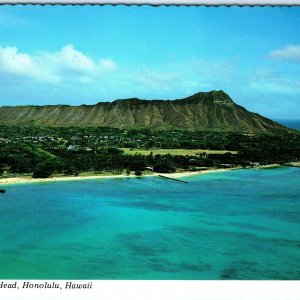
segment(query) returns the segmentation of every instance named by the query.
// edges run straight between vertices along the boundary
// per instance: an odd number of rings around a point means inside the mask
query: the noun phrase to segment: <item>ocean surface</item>
[[[300,130],[300,120],[293,119],[295,120],[289,119],[279,119],[275,120],[275,121],[290,128]]]
[[[6,193],[0,195],[0,279],[211,279],[300,279],[300,168],[283,167],[282,168],[237,170],[186,177],[187,184],[156,177],[91,180],[5,185]]]

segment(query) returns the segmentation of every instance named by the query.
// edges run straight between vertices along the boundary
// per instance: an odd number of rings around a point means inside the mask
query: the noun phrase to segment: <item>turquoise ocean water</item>
[[[300,279],[300,168],[284,168],[240,170],[186,177],[188,184],[168,180],[157,177],[71,181],[65,182],[6,185],[6,194],[0,194],[0,279],[193,279]]]

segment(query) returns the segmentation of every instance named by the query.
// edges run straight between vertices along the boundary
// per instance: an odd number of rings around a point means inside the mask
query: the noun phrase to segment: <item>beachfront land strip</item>
[[[248,167],[271,164],[283,164],[300,160],[300,134],[296,131],[282,135],[260,134],[249,134],[234,132],[202,131],[185,131],[175,130],[153,131],[147,129],[125,130],[113,128],[71,127],[65,128],[43,127],[32,124],[28,126],[0,125],[0,172],[2,177],[11,177],[23,175],[39,178],[46,178],[56,174],[67,176],[73,175],[78,176],[84,172],[97,173],[106,173],[114,175],[127,174],[141,174],[146,172],[169,173],[180,171],[197,171],[206,169]]]

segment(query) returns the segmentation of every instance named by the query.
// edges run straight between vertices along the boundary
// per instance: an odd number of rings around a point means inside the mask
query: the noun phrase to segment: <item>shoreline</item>
[[[54,182],[69,181],[88,180],[92,179],[125,178],[135,178],[150,177],[162,175],[166,177],[173,178],[179,178],[189,176],[201,175],[210,173],[221,172],[243,169],[256,169],[269,168],[280,167],[283,165],[275,164],[268,165],[264,165],[246,168],[241,167],[221,168],[213,168],[205,170],[193,171],[186,171],[170,173],[162,173],[144,174],[141,176],[137,176],[133,174],[128,175],[124,174],[116,175],[89,175],[67,176],[60,176],[45,178],[33,178],[29,176],[5,178],[0,178],[0,184],[3,185],[17,184],[26,183],[35,183]]]
[[[0,178],[0,184],[3,185],[13,184],[24,183],[38,183],[51,182],[72,181],[84,180],[95,179],[119,178],[133,178],[138,176],[132,174],[128,175],[120,174],[122,175],[89,175],[67,176],[60,176],[45,178],[33,178],[29,176],[27,177],[18,177],[4,178]],[[142,177],[155,176],[146,174],[141,176]]]

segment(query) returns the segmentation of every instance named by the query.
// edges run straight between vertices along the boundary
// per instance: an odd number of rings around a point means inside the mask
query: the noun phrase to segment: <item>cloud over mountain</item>
[[[105,74],[116,71],[118,68],[115,62],[108,58],[103,58],[98,61],[95,61],[75,48],[72,44],[68,44],[56,52],[42,52],[32,55],[21,52],[15,47],[0,47],[0,73],[4,76],[10,75],[19,78],[34,80],[34,81],[41,82],[55,83],[73,81],[82,81],[83,77],[87,80],[100,80]]]
[[[269,56],[274,59],[284,59],[293,61],[298,62],[300,62],[300,45],[287,45],[285,48],[276,50],[270,52]]]
[[[37,66],[32,58],[28,54],[19,52],[17,48],[15,47],[0,47],[0,71],[1,73],[5,73],[17,76],[34,76],[37,72]]]

